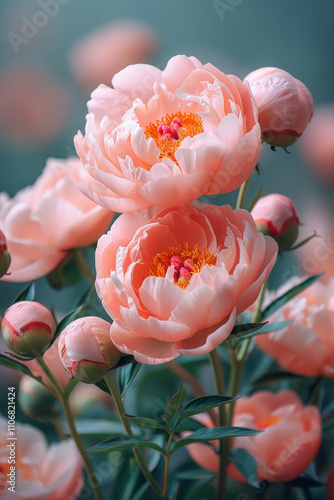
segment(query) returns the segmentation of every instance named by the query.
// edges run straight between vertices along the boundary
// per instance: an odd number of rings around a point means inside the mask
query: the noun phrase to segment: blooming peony
[[[153,66],[141,64],[129,66],[115,75],[112,81],[113,89],[101,84],[92,94],[84,137],[80,131],[74,139],[77,152],[91,176],[89,181],[81,183],[81,190],[89,197],[102,206],[120,212],[140,210],[151,205],[166,207],[186,204],[201,196],[229,192],[237,188],[249,177],[257,162],[261,149],[260,129],[257,119],[257,110],[248,87],[233,75],[226,75],[210,64],[202,65],[195,57],[177,56],[170,60],[163,71]]]
[[[108,210],[103,209],[87,198],[78,190],[77,183],[90,176],[81,167],[80,161],[74,157],[68,160],[49,159],[43,172],[34,185],[20,191],[11,200],[4,192],[0,197],[0,228],[6,234],[8,250],[11,255],[11,264],[8,271],[9,275],[5,275],[2,280],[18,282],[33,280],[45,275],[55,268],[68,254],[69,250],[94,243],[108,228],[114,214]]]
[[[276,260],[277,245],[272,238],[258,233],[251,215],[245,210],[234,210],[226,205],[221,207],[199,203],[195,205],[164,210],[158,213],[146,225],[142,213],[124,214],[117,219],[108,233],[100,238],[96,251],[97,291],[107,312],[114,320],[111,330],[111,339],[122,352],[133,354],[138,361],[150,364],[163,363],[176,358],[181,354],[198,355],[210,352],[225,340],[231,332],[235,323],[235,317],[255,301]]]
[[[233,448],[241,448],[247,450],[253,457],[257,464],[257,470],[259,481],[266,480],[270,482],[287,482],[296,478],[306,470],[318,452],[321,441],[321,421],[319,411],[315,406],[304,406],[297,394],[290,390],[285,390],[275,394],[268,391],[260,391],[248,397],[242,397],[235,404],[233,426],[264,431],[254,436],[233,438]],[[194,461],[205,468],[217,472],[219,468],[219,457],[213,448],[203,444],[192,444],[186,447]],[[194,417],[207,427],[214,427],[209,414],[204,414]],[[245,479],[232,463],[229,468],[229,474],[236,480],[245,481]],[[211,444],[218,445],[217,441]]]
[[[49,446],[43,434],[31,425],[16,423],[15,433],[17,439],[16,443],[15,470],[15,492],[9,491],[7,482],[11,469],[8,460],[9,455],[8,426],[7,419],[0,417],[0,496],[10,500],[72,500],[77,498],[83,484],[82,467],[82,461],[73,441],[69,440]]]
[[[264,335],[260,335],[256,339],[257,346],[267,354],[275,359],[284,369],[301,375],[312,376],[318,376],[323,375],[334,379],[334,278],[326,283],[317,282],[284,305],[279,312],[275,313],[270,319],[274,322],[287,321],[294,321],[284,329]],[[289,289],[296,283],[294,278],[285,284],[284,289]],[[282,290],[278,290],[277,295],[281,295]]]

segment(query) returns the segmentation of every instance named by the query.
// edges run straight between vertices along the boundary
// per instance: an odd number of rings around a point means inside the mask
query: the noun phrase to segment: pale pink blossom
[[[7,309],[2,319],[1,328],[5,343],[10,350],[21,356],[28,357],[37,357],[41,355],[48,349],[56,331],[56,323],[50,311],[43,305],[37,302],[29,301],[21,301],[14,304]]]
[[[6,239],[1,230],[0,233],[0,278],[5,274],[7,273],[10,263],[11,260],[10,255],[7,249],[7,244]]]
[[[256,343],[259,348],[274,359],[285,369],[293,373],[309,376],[326,376],[334,379],[334,278],[326,283],[317,282],[286,303],[279,311],[270,317],[270,321],[276,322],[287,321],[293,322],[281,330],[256,337]],[[296,284],[296,279],[291,279],[275,294],[271,294],[270,301]]]
[[[101,27],[94,31],[78,42],[72,50],[70,56],[71,69],[76,79],[84,89],[90,91],[100,84],[110,84],[113,75],[129,64],[141,63],[146,61],[154,51],[158,42],[156,36],[149,27],[137,22],[131,21],[119,21],[112,24]]]
[[[290,249],[295,242],[298,236],[300,223],[298,214],[294,203],[288,198],[280,194],[273,193],[263,197],[256,203],[251,213],[258,228],[258,230],[273,237],[278,244],[280,251],[285,251]]]
[[[15,66],[3,70],[0,76],[0,134],[6,141],[27,147],[32,145],[36,147],[49,141],[60,133],[66,119],[69,97],[66,90],[55,80],[50,75],[28,66]]]
[[[88,178],[89,174],[83,170],[79,159],[73,158],[66,160],[49,159],[44,170],[33,186],[28,187],[18,192],[14,197],[10,199],[4,192],[0,196],[0,229],[6,234],[8,249],[11,255],[11,263],[7,274],[1,280],[22,282],[36,279],[49,273],[67,256],[70,250],[92,244],[107,230],[114,214],[110,211],[102,208],[90,200],[81,193],[77,186],[79,182]]]
[[[98,317],[88,316],[76,320],[69,324],[62,332],[59,338],[58,350],[60,358],[66,370],[79,380],[85,383],[95,383],[105,376],[108,371],[117,364],[121,356],[121,354],[112,342],[110,338],[110,323]]]
[[[321,442],[321,420],[318,408],[311,406],[304,406],[297,394],[290,390],[285,390],[275,394],[268,391],[260,391],[248,397],[243,397],[236,401],[233,420],[233,426],[264,431],[256,435],[234,438],[231,447],[245,449],[250,453],[256,461],[258,478],[260,481],[265,480],[272,482],[289,482],[296,478],[306,470],[318,452]],[[214,472],[219,472],[219,458],[214,448],[204,444],[195,444],[186,447],[194,461],[203,467]],[[239,481],[245,481],[249,478],[244,478],[234,465],[230,464],[228,471],[233,478]],[[212,420],[208,414],[202,414],[194,417],[206,426],[213,427]],[[218,446],[218,442],[213,440],[212,445]]]
[[[251,215],[245,210],[233,210],[227,205],[220,207],[196,202],[196,206],[187,206],[161,211],[147,223],[140,213],[124,214],[117,219],[108,233],[100,238],[96,251],[97,291],[107,312],[114,320],[111,330],[111,339],[122,352],[133,354],[138,361],[150,364],[163,363],[176,358],[181,354],[194,356],[210,352],[227,338],[234,326],[236,315],[241,313],[255,301],[276,260],[277,246],[272,238],[258,233]]]
[[[301,151],[305,164],[311,168],[314,174],[326,183],[334,184],[334,106],[324,106],[316,109],[314,117],[304,136],[300,142]]]
[[[11,464],[8,463],[9,452],[8,443],[8,420],[0,416],[0,496],[10,500],[74,500],[79,494],[83,484],[82,465],[81,458],[73,441],[69,440],[48,445],[47,440],[39,429],[27,424],[16,423],[15,432],[16,439],[15,444],[15,492],[9,490],[7,482],[10,478]]]
[[[263,67],[252,72],[245,77],[244,82],[248,82],[258,108],[259,114],[259,122],[261,127],[262,139],[266,142],[274,146],[279,146],[286,147],[294,144],[305,130],[312,118],[314,110],[314,104],[312,96],[307,87],[300,81],[287,72],[281,69],[273,67]]]
[[[236,76],[224,74],[211,64],[202,65],[195,57],[177,56],[171,59],[164,70],[145,64],[130,65],[115,75],[112,81],[113,89],[101,84],[92,94],[92,99],[88,103],[88,113],[84,137],[80,131],[74,139],[77,152],[91,176],[89,182],[83,182],[80,188],[86,195],[102,206],[120,212],[140,210],[151,205],[166,207],[187,204],[200,196],[229,192],[237,188],[249,177],[257,162],[260,152],[260,129],[257,119],[257,109],[253,102],[248,86],[242,83]]]

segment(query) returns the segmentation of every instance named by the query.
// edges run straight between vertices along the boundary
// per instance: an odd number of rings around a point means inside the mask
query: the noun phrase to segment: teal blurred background
[[[0,78],[10,67],[23,65],[45,71],[63,86],[67,93],[65,124],[59,134],[48,142],[38,146],[14,144],[0,136],[1,160],[1,176],[0,191],[6,191],[11,196],[28,184],[33,183],[42,170],[48,157],[65,158],[74,154],[73,137],[79,128],[84,128],[87,101],[90,94],[82,92],[72,76],[69,60],[69,53],[75,43],[95,29],[112,22],[127,20],[140,21],[151,27],[159,40],[159,45],[149,62],[163,69],[170,57],[179,53],[197,56],[203,63],[210,61],[226,73],[234,73],[242,78],[249,72],[261,66],[277,66],[290,72],[308,86],[317,105],[334,101],[333,83],[334,77],[333,57],[334,35],[333,27],[334,5],[333,0],[325,0],[320,3],[310,0],[300,2],[264,0],[248,0],[204,1],[198,0],[159,2],[131,0],[116,2],[112,0],[49,0],[58,5],[58,12],[28,40],[13,48],[13,33],[20,36],[27,19],[32,22],[47,0],[11,0],[0,3],[1,48],[0,61]],[[298,145],[293,147],[289,156],[282,149],[272,153],[269,146],[264,145],[260,163],[262,174],[253,178],[249,197],[256,193],[260,185],[264,185],[264,193],[279,192],[293,198],[300,211],[319,195],[330,203],[332,191],[321,185],[304,166],[299,155]],[[62,293],[52,291],[44,280],[39,280],[40,293],[46,302],[55,300],[60,310],[67,309],[70,299],[74,301],[83,284]],[[0,315],[20,289],[21,285],[0,283]],[[235,203],[236,193],[214,198],[213,203]],[[290,256],[281,263],[277,281],[285,268],[295,264]]]

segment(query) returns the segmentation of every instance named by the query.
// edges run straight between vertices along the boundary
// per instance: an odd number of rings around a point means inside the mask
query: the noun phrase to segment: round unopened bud
[[[10,255],[7,249],[7,244],[6,239],[3,233],[0,230],[0,278],[6,274],[8,270],[10,265],[11,259]]]
[[[18,398],[19,404],[22,410],[28,417],[33,418],[40,419],[43,417],[49,417],[57,415],[56,407],[57,403],[56,397],[40,383],[32,378],[24,375],[20,380]]]
[[[89,317],[79,318],[71,323],[64,329],[59,338],[59,355],[66,370],[70,373],[77,379],[85,383],[95,383],[105,376],[108,371],[117,364],[121,356],[121,354],[112,342],[110,336],[110,323],[98,317]]]
[[[278,68],[272,67],[265,67],[256,70],[247,75],[244,80],[248,82],[259,111],[258,119],[260,124],[263,142],[264,141],[273,146],[282,147],[288,147],[295,143],[304,131],[311,120],[314,112],[314,104],[312,96],[307,87],[300,81],[287,72]]]
[[[20,356],[30,358],[35,358],[42,355],[48,349],[56,331],[56,323],[51,313],[46,307],[39,303],[30,301],[24,301],[13,304],[5,313],[1,325],[4,342],[9,349]]]
[[[79,383],[74,389],[71,394],[70,404],[72,413],[75,417],[80,417],[84,416],[89,418],[89,416],[96,417],[97,414],[100,415],[105,412],[110,413],[113,407],[113,401],[109,394],[101,390],[93,384],[90,385]]]
[[[270,194],[260,199],[255,205],[251,213],[257,226],[259,232],[269,235],[275,239],[279,247],[279,251],[286,251],[291,249],[297,238],[299,233],[299,217],[295,206],[289,198],[279,194]]]

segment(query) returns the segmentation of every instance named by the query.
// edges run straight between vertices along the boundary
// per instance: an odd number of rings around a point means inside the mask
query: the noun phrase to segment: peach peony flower
[[[318,376],[323,375],[334,379],[334,279],[331,279],[327,284],[317,282],[283,306],[280,311],[271,316],[270,320],[274,322],[293,321],[290,325],[279,331],[256,337],[257,346],[267,354],[275,359],[284,369],[301,375],[312,376]],[[291,279],[277,293],[277,297],[296,284],[296,279]]]
[[[276,260],[277,245],[272,238],[258,233],[251,215],[245,210],[234,210],[226,205],[221,207],[199,203],[193,206],[187,206],[161,211],[145,224],[142,213],[124,214],[117,219],[108,233],[100,238],[96,251],[97,291],[107,312],[114,320],[111,330],[111,339],[122,352],[133,354],[138,361],[150,364],[160,364],[176,358],[181,354],[198,355],[210,352],[227,338],[235,323],[235,317],[255,301]]]
[[[72,71],[76,79],[84,89],[90,91],[98,85],[102,83],[109,84],[113,75],[129,64],[141,63],[147,60],[153,52],[157,44],[157,40],[155,35],[150,28],[137,22],[125,21],[118,21],[118,22],[99,28],[78,42],[72,50],[70,56],[70,60]]]
[[[15,488],[14,493],[8,489],[11,485],[6,482],[12,478],[6,475],[13,471],[8,461],[10,451],[8,437],[8,423],[6,419],[0,415],[0,496],[10,500],[74,500],[78,496],[83,484],[82,467],[82,461],[73,441],[69,440],[54,444],[48,447],[47,441],[41,431],[31,425],[16,423],[15,432],[17,440],[15,442],[15,473],[12,472],[13,484]]]
[[[60,133],[65,121],[69,99],[66,91],[51,76],[30,67],[16,66],[3,71],[0,76],[0,114],[1,118],[0,135],[13,144],[27,146],[44,144],[52,139]]]
[[[306,86],[300,81],[287,72],[281,69],[273,67],[263,67],[252,72],[245,77],[244,82],[248,82],[253,95],[259,110],[259,121],[262,133],[262,139],[266,142],[274,146],[286,147],[294,144],[305,130],[313,115],[314,109],[314,103],[311,94]]]
[[[288,198],[280,194],[273,193],[263,197],[256,203],[251,213],[258,228],[263,234],[267,234],[273,237],[277,242],[280,251],[286,251],[290,249],[295,242],[298,236],[300,223],[298,214],[294,203]]]
[[[326,106],[316,109],[314,117],[312,121],[300,143],[301,151],[305,164],[311,168],[313,173],[325,182],[334,185],[334,106]]]
[[[114,214],[108,210],[103,209],[87,198],[77,189],[77,184],[81,181],[88,178],[89,174],[84,171],[79,160],[74,157],[67,160],[49,159],[43,172],[34,185],[20,191],[11,200],[4,192],[0,196],[0,228],[6,234],[8,249],[11,255],[11,264],[9,268],[9,275],[3,276],[2,280],[7,281],[19,282],[33,280],[45,275],[55,268],[68,254],[71,249],[92,244],[107,230]]]
[[[88,103],[89,112],[84,136],[79,132],[74,140],[77,152],[92,177],[89,182],[81,183],[82,192],[102,206],[120,212],[140,210],[151,205],[167,207],[187,204],[201,196],[229,192],[237,188],[249,177],[257,162],[260,152],[260,129],[257,119],[257,110],[246,85],[233,75],[225,75],[210,64],[202,65],[195,57],[177,56],[170,60],[163,71],[149,65],[140,64],[129,66],[115,75],[112,81],[113,89],[101,84],[92,94],[92,99]]]
[[[296,478],[306,470],[318,452],[321,441],[321,421],[319,410],[313,406],[304,406],[297,394],[290,390],[285,390],[275,394],[268,391],[260,391],[248,397],[243,397],[236,402],[234,411],[233,426],[262,430],[263,432],[254,436],[233,438],[233,447],[247,450],[256,461],[259,481],[266,480],[272,482],[288,482]],[[192,444],[186,447],[194,461],[205,468],[218,473],[219,461],[218,455],[213,448],[203,444]],[[245,481],[245,479],[232,463],[228,469],[230,476],[239,481]],[[208,413],[193,418],[195,418],[208,427],[214,427]],[[212,444],[217,445],[214,441]]]

